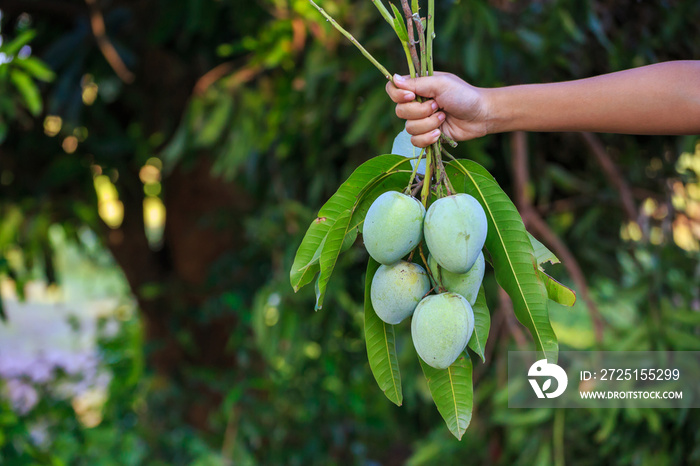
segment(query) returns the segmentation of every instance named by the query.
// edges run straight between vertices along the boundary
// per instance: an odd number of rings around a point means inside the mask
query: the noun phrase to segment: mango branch
[[[405,191],[403,191],[407,194],[409,193],[413,184],[415,180],[420,163],[422,161],[423,153],[426,151],[422,149],[418,157],[415,162],[415,166],[414,167],[407,187]]]
[[[434,29],[434,0],[429,0],[428,3],[427,29],[426,40],[426,44],[428,64],[428,76],[433,76],[434,72],[433,53],[433,40],[435,36]]]
[[[409,70],[411,77],[415,77],[415,70],[417,66],[413,64],[411,57],[411,51],[409,47],[409,41],[402,39],[402,31],[398,30],[394,19],[384,5],[381,0],[372,0],[373,3],[380,13],[380,14],[384,19],[392,28],[401,42],[408,61]]]
[[[424,183],[422,189],[421,196],[421,200],[424,206],[427,208],[427,203],[430,193],[430,188],[433,172],[433,158],[432,149],[430,146],[426,148],[426,166],[424,178]]]
[[[419,69],[420,65],[417,51],[415,45],[414,33],[413,18],[413,14],[411,8],[408,3],[408,0],[401,0],[402,7],[406,20],[408,35],[408,49],[410,53],[410,58],[413,65],[414,69]]]
[[[458,143],[443,133],[442,133],[440,137],[442,142],[443,142],[454,148],[457,147]]]
[[[421,19],[417,13],[414,13],[414,20],[419,37],[420,49],[421,76],[427,76],[428,64],[427,52],[426,47],[426,39],[424,30]]]
[[[409,75],[413,78],[417,77],[416,76],[416,68],[414,64],[413,63],[411,56],[411,52],[408,45],[408,42],[402,42],[402,45],[407,58],[408,65],[409,69]]]
[[[377,60],[347,31],[338,24],[334,19],[312,0],[308,1],[343,35],[351,41],[361,52],[384,76],[388,80],[392,81],[392,74]]]

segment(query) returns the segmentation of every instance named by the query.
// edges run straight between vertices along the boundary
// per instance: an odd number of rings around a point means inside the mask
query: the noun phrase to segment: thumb
[[[420,96],[424,97],[433,98],[437,96],[439,92],[439,77],[437,76],[422,77],[412,78],[395,74],[393,77],[393,82],[396,87],[405,90],[411,91]]]

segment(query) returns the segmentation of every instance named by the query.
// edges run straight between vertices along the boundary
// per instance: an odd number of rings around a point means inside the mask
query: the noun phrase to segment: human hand
[[[395,75],[394,82],[387,82],[386,90],[392,100],[397,104],[396,113],[399,118],[406,119],[406,131],[412,135],[411,141],[415,147],[426,147],[436,142],[442,132],[456,141],[463,141],[483,136],[488,133],[487,122],[487,108],[485,90],[470,85],[451,73],[436,72],[432,77],[411,78]],[[423,103],[416,101],[417,95],[427,98]]]

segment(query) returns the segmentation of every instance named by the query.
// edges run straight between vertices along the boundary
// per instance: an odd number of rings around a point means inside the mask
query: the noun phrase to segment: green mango
[[[472,306],[476,303],[477,296],[483,280],[485,271],[485,261],[483,252],[480,252],[475,263],[469,271],[463,274],[457,274],[440,267],[435,259],[432,255],[428,255],[428,264],[433,277],[437,279],[440,277],[442,286],[448,291],[456,293],[464,297]]]
[[[413,313],[417,305],[430,290],[430,281],[427,273],[420,265],[404,261],[400,261],[392,265],[381,265],[375,274],[371,284],[370,296],[372,305],[379,318],[388,324],[397,324]]]
[[[464,350],[474,330],[474,314],[471,306],[465,298],[456,293],[447,292],[441,294],[428,296],[419,303],[414,312],[411,324],[411,332],[414,346],[420,358],[427,364],[437,369],[444,369],[450,366]]]
[[[423,231],[423,222],[425,215],[425,208],[418,200],[410,196],[394,191],[389,191],[379,196],[369,208],[364,221],[363,230],[363,240],[366,248],[371,257],[381,264],[386,265],[394,264],[413,250],[421,242]]]
[[[476,261],[484,245],[488,229],[486,215],[482,207],[476,199],[470,195],[461,193],[436,200],[429,208],[425,217],[424,228],[425,239],[430,253],[435,259],[439,265],[451,272],[461,274],[468,272]]]

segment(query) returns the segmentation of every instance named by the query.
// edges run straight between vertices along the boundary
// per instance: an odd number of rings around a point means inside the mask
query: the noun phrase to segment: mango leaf
[[[319,262],[320,257],[327,233],[330,227],[328,223],[333,221],[326,218],[316,218],[309,227],[298,249],[291,269],[290,276],[291,283],[295,292],[305,285],[311,282],[320,269]]]
[[[562,284],[544,272],[542,271],[538,271],[539,277],[546,287],[548,298],[562,305],[570,307],[574,305],[576,300],[576,292]]]
[[[350,228],[351,210],[347,210],[340,215],[336,220],[335,224],[331,227],[325,239],[323,247],[320,256],[320,274],[317,283],[316,298],[316,310],[321,310],[327,285],[336,263],[346,236],[349,232]]]
[[[10,72],[10,78],[16,88],[22,97],[26,107],[32,115],[37,116],[41,113],[42,107],[42,100],[38,88],[29,75],[22,71],[15,68]]]
[[[517,209],[490,174],[481,166],[469,160],[459,160],[448,164],[448,175],[457,191],[468,193],[477,199],[485,210],[488,223],[486,246],[492,258],[497,281],[511,297],[516,317],[531,332],[537,349],[551,362],[556,362],[558,354],[558,343],[548,316],[548,308],[547,291],[538,274],[538,266],[531,243]]]
[[[409,166],[407,159],[397,155],[388,154],[374,157],[357,168],[320,210],[316,219],[312,221],[303,240],[297,251],[290,273],[290,281],[295,292],[305,285],[311,282],[320,268],[318,264],[326,236],[340,214],[348,210],[353,212],[365,194],[370,190],[388,174],[397,171],[404,163],[407,170]],[[358,223],[354,223],[349,229],[351,233]]]
[[[403,15],[399,11],[396,6],[392,3],[390,3],[394,16],[393,23],[394,29],[397,35],[402,42],[408,42],[408,32],[407,27],[403,19]]]
[[[394,326],[383,322],[377,315],[372,306],[370,291],[372,280],[380,264],[370,258],[368,264],[365,280],[364,311],[364,328],[368,359],[371,371],[377,383],[388,399],[400,407],[403,399],[399,366],[396,350]]]
[[[550,262],[551,264],[555,264],[560,263],[560,261],[553,252],[552,252],[538,240],[528,232],[527,234],[532,245],[534,254],[539,268],[543,270],[540,265],[546,262]]]
[[[420,363],[433,399],[441,415],[445,421],[450,431],[457,439],[461,439],[469,425],[472,417],[473,397],[472,374],[472,363],[466,351],[447,369],[435,369],[428,365],[419,358]]]
[[[474,332],[468,344],[469,348],[470,348],[481,357],[483,363],[485,360],[484,352],[490,328],[490,315],[485,296],[483,285],[478,292],[476,303],[472,306],[475,320]]]
[[[346,210],[351,209],[357,204],[362,194],[371,188],[373,183],[378,181],[381,177],[398,169],[410,169],[409,161],[399,155],[387,154],[375,157],[360,165],[340,187],[332,197],[323,205],[318,214],[318,217],[324,217],[334,219],[340,214]]]
[[[559,282],[546,273],[541,265],[546,262],[553,264],[560,263],[560,260],[544,245],[529,233],[528,236],[532,245],[538,266],[539,271],[538,274],[541,280],[545,285],[549,299],[565,306],[573,306],[576,300],[576,295],[574,291]]]

